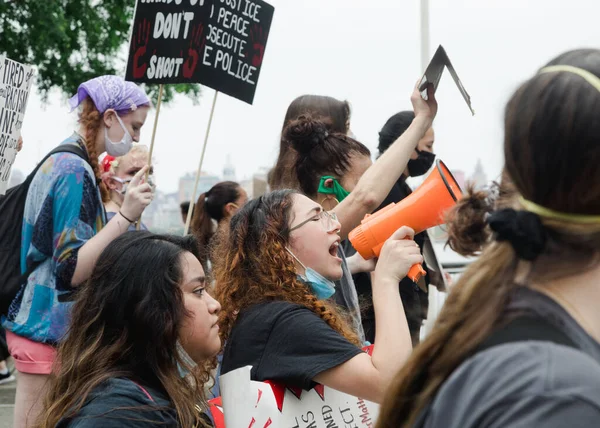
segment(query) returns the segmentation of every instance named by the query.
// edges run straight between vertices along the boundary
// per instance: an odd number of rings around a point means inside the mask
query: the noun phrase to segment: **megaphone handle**
[[[426,272],[419,263],[412,266],[406,276],[411,279],[413,282],[417,283],[422,276],[426,275]],[[372,249],[374,255],[378,258],[380,255],[381,250],[384,244],[385,243],[380,243],[377,247]],[[369,255],[366,256],[361,254],[366,261],[373,257]],[[405,239],[410,239],[409,237]]]
[[[407,277],[413,281],[415,283],[416,283],[420,280],[422,276],[426,275],[426,272],[420,264],[414,264],[410,269],[407,275]]]

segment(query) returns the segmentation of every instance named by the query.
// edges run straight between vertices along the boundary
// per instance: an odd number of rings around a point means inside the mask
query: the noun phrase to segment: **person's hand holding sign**
[[[133,65],[133,75],[135,79],[143,78],[146,72],[148,65],[144,60],[142,64],[140,64],[140,60],[146,53],[151,30],[150,22],[143,20],[138,27],[137,34],[133,36],[134,40],[135,51]]]
[[[429,124],[426,128],[428,129],[431,125],[437,113],[438,105],[435,97],[434,86],[430,82],[427,86],[427,100],[424,100],[419,89],[420,81],[418,81],[411,97],[415,118],[420,117],[428,120]]]
[[[188,79],[193,77],[195,70],[197,66],[200,54],[203,50],[207,40],[202,38],[204,28],[203,24],[199,24],[199,25],[193,28],[191,35],[190,41],[190,45],[188,51],[188,58],[184,63],[182,73],[183,73],[183,77]]]

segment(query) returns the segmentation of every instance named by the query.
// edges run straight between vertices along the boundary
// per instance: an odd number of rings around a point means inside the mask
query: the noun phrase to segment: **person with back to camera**
[[[115,157],[109,155],[105,155],[101,162],[103,174],[102,175],[102,181],[109,192],[109,200],[104,202],[108,222],[118,213],[121,208],[128,188],[135,175],[143,168],[148,165],[148,147],[139,144],[132,147],[132,148],[125,156]],[[150,166],[148,180],[154,193],[155,188],[153,170]],[[129,231],[137,230],[137,224],[130,224]],[[147,228],[143,223],[139,226],[141,230],[147,230]]]
[[[12,302],[7,317],[3,317],[3,325],[7,332],[7,342],[19,373],[16,392],[14,426],[18,428],[29,426],[36,418],[41,406],[39,398],[43,392],[55,358],[55,347],[65,334],[69,320],[72,294],[89,276],[100,252],[114,239],[127,230],[131,223],[138,219],[152,199],[151,186],[143,181],[144,168],[133,178],[118,215],[106,223],[99,187],[101,172],[98,163],[98,154],[105,151],[112,156],[122,156],[129,151],[134,141],[139,141],[141,128],[145,121],[150,105],[147,95],[136,85],[116,76],[101,76],[81,84],[76,95],[69,101],[72,109],[80,106],[79,119],[79,130],[61,144],[76,145],[87,157],[88,161],[72,153],[58,153],[51,156],[37,172],[28,190],[24,213],[21,259],[22,274],[27,275],[27,281]]]
[[[269,173],[268,179],[268,183],[271,190],[290,188],[294,188],[297,183],[297,178],[295,178],[291,169],[295,161],[295,152],[292,148],[289,141],[283,138],[286,127],[294,120],[303,115],[309,115],[316,119],[325,121],[328,125],[328,131],[334,133],[339,133],[353,137],[350,132],[350,125],[351,111],[349,101],[341,101],[329,96],[313,95],[302,95],[293,100],[288,107],[284,120],[282,128],[278,158],[275,165]]]
[[[468,226],[483,225],[493,232],[493,241],[485,244],[480,257],[468,267],[452,290],[430,335],[416,350],[398,375],[381,410],[378,427],[468,428],[475,427],[508,427],[583,428],[598,426],[600,419],[600,264],[600,176],[600,123],[597,119],[600,109],[600,50],[583,49],[566,52],[554,59],[518,88],[506,105],[504,148],[506,177],[515,194],[502,202],[507,208],[497,207],[487,218],[487,226],[476,219],[453,219]]]
[[[237,183],[228,181],[218,183],[208,191],[200,195],[193,209],[194,213],[190,225],[190,230],[197,240],[199,247],[200,260],[209,275],[210,269],[210,262],[209,258],[212,239],[216,232],[213,223],[213,219],[217,224],[217,230],[227,226],[231,218],[247,201],[248,197],[246,191]]]
[[[251,378],[258,381],[271,380],[308,390],[317,383],[375,402],[381,402],[390,380],[412,351],[408,328],[397,286],[413,264],[423,260],[413,239],[413,231],[407,227],[400,228],[385,244],[377,264],[373,290],[379,340],[371,356],[361,351],[362,342],[334,305],[326,300],[335,287],[333,281],[342,277],[342,261],[337,254],[342,226],[334,213],[327,212],[316,202],[291,190],[279,190],[252,200],[232,218],[229,230],[224,229],[218,237],[214,260],[217,299],[224,305],[218,319],[224,346],[222,374],[248,365],[252,366]]]
[[[376,207],[380,205],[404,170],[414,149],[430,127],[437,111],[437,105],[431,86],[428,90],[428,101],[423,100],[417,88],[414,89],[411,99],[415,112],[415,119],[407,129],[373,165],[370,152],[364,145],[345,134],[331,131],[334,126],[330,119],[303,115],[290,121],[281,137],[287,143],[291,162],[282,162],[275,166],[275,171],[284,168],[289,171],[288,178],[294,182],[280,182],[277,187],[288,186],[301,192],[338,216],[342,225],[340,235],[343,241],[352,229],[357,226],[367,213],[371,213]],[[357,255],[347,260],[342,247],[338,247],[338,256],[342,259],[343,277],[337,281],[334,296],[335,302],[347,310],[360,337],[364,339],[357,293],[351,274],[361,271],[371,271],[375,265],[373,261],[365,261]]]
[[[205,418],[200,411],[207,408],[204,390],[221,344],[217,322],[220,305],[208,294],[205,274],[200,263],[194,238],[156,235],[143,231],[135,231],[123,235],[109,244],[100,256],[89,280],[81,288],[73,309],[73,316],[67,336],[59,348],[56,370],[50,381],[37,428],[183,427],[201,427]],[[181,377],[180,370],[186,370],[187,377]]]

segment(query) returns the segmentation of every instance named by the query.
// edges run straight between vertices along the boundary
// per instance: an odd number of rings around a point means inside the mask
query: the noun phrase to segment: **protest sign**
[[[142,83],[171,84],[178,83],[200,83],[248,103],[252,104],[260,73],[274,11],[272,6],[261,0],[174,0],[170,1],[138,0],[136,6],[126,76],[127,80]]]
[[[433,84],[434,92],[437,90],[442,75],[445,68],[447,67],[454,81],[472,113],[474,115],[475,113],[472,107],[470,97],[459,78],[445,50],[442,45],[440,45],[431,60],[423,76],[419,85],[419,90],[423,92],[423,96],[426,100],[426,88],[427,84]]]
[[[32,67],[18,63],[0,54],[0,194],[5,194],[10,176],[10,171],[16,155],[18,141],[21,135],[21,129],[34,74]]]
[[[273,382],[258,382],[250,380],[251,367],[247,366],[228,373],[220,377],[222,397],[211,402],[211,412],[216,423],[216,428],[224,428],[223,423],[229,428],[245,427],[252,428],[321,428],[367,428],[375,426],[379,410],[379,405],[332,389],[322,385],[318,385],[308,392],[298,388],[289,388]]]

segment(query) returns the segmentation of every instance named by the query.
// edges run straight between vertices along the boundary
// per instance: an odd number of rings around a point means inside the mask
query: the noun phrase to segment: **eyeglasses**
[[[296,230],[306,224],[312,221],[319,221],[324,230],[327,232],[331,231],[334,227],[334,222],[337,222],[338,218],[335,212],[320,211],[319,213],[312,217],[291,228],[289,232]]]

